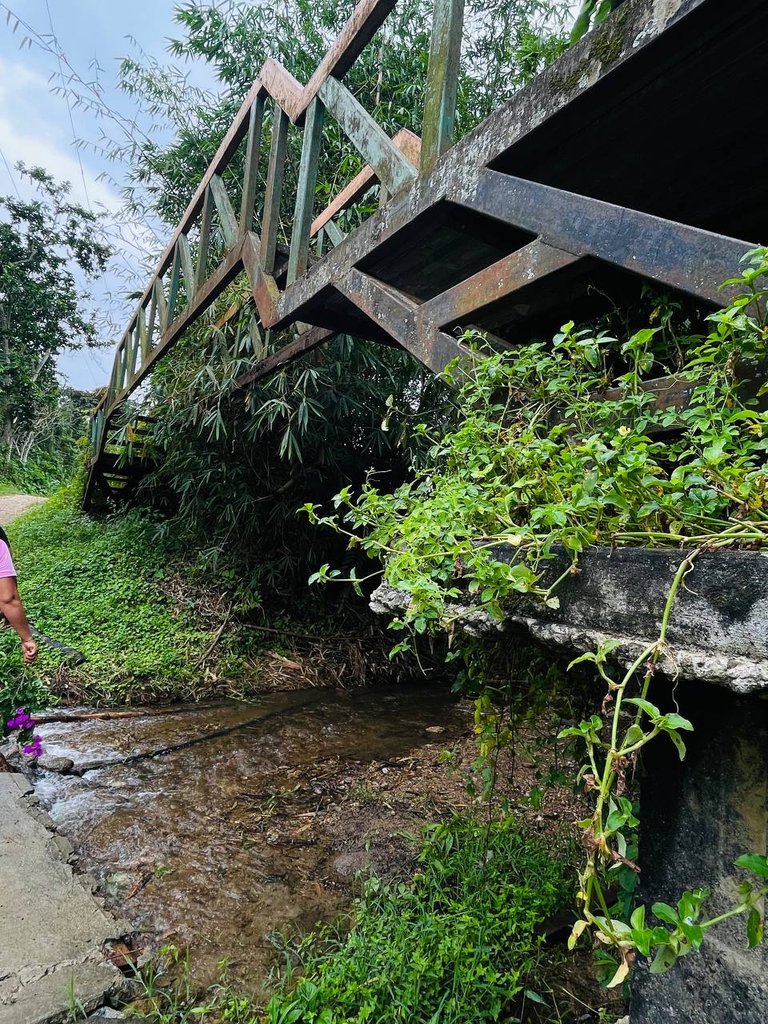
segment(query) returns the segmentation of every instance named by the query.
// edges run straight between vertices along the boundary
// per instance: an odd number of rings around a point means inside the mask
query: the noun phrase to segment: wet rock
[[[43,769],[49,771],[62,775],[66,775],[70,773],[74,767],[74,761],[68,757],[51,755],[43,755],[38,761],[38,766]]]

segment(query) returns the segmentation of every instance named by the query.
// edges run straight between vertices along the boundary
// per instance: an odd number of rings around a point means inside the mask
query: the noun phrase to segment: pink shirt
[[[10,551],[6,543],[0,540],[0,578],[16,577],[17,574],[13,564]]]

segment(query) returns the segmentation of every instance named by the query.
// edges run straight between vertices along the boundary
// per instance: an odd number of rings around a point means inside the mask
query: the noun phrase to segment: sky
[[[95,115],[77,107],[69,108],[64,97],[51,92],[61,71],[57,56],[34,42],[31,47],[21,43],[30,31],[22,24],[13,31],[17,17],[43,37],[56,36],[67,61],[85,80],[93,79],[97,60],[104,98],[112,107],[132,113],[131,101],[117,90],[117,70],[120,57],[136,52],[136,43],[149,54],[162,59],[168,38],[174,34],[172,0],[0,0],[0,195],[26,190],[14,168],[17,161],[42,166],[56,178],[71,181],[73,199],[95,210],[103,209],[116,221],[120,208],[119,182],[122,170],[89,147],[76,149],[73,139],[97,142],[101,126]],[[163,242],[138,226],[123,231],[127,241],[94,291],[95,302],[118,322],[126,317],[133,303],[125,299],[127,292],[143,287],[145,275],[140,266],[141,253],[159,250]],[[111,363],[111,348],[67,353],[58,360],[61,377],[73,387],[89,389],[106,384]],[[207,84],[204,71],[191,70],[200,84]]]

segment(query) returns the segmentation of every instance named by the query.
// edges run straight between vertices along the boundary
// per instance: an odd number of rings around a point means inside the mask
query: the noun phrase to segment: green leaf
[[[756,908],[752,908],[748,916],[747,923],[747,928],[748,948],[751,949],[759,945],[764,940],[764,924],[762,916]]]
[[[640,698],[628,698],[623,702],[626,704],[631,704],[637,706],[643,711],[654,721],[662,717],[660,709],[647,700]]]
[[[680,761],[684,761],[686,754],[686,747],[684,742],[680,736],[679,733],[674,730],[667,730],[667,734],[674,745],[678,753]]]
[[[677,952],[668,944],[664,944],[659,948],[653,961],[650,967],[650,974],[659,974],[664,973],[673,967],[678,958]]]
[[[768,878],[768,856],[760,854],[744,854],[735,861],[735,865],[761,878]]]
[[[657,902],[652,905],[652,913],[661,920],[675,927],[679,925],[680,921],[679,916],[676,910],[668,904],[661,902]]]

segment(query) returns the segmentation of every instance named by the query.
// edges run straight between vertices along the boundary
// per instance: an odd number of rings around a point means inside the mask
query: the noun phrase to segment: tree
[[[39,197],[27,200],[11,196],[0,197],[0,442],[10,454],[22,454],[25,462],[38,435],[49,436],[59,407],[59,388],[56,376],[56,356],[65,348],[73,349],[96,343],[96,326],[83,307],[85,298],[76,280],[77,272],[89,279],[104,270],[110,251],[101,239],[100,217],[69,200],[69,183],[58,183],[41,168],[27,168],[18,163],[17,169],[36,186]]]

